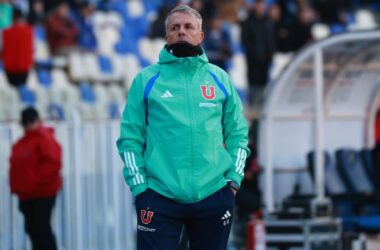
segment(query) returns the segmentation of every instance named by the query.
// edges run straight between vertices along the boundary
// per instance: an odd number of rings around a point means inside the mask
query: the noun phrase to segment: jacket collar
[[[177,57],[170,53],[166,50],[167,45],[165,45],[162,49],[159,55],[159,64],[174,64],[188,66],[189,66],[190,63],[192,66],[199,66],[203,64],[208,63],[208,59],[204,51],[204,49],[202,54],[197,56],[191,57]]]

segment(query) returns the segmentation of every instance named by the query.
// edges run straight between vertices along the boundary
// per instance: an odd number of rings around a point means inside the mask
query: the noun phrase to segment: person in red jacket
[[[28,24],[25,20],[21,11],[16,8],[13,12],[13,25],[3,31],[3,48],[2,55],[3,59],[4,67],[8,80],[10,84],[17,87],[26,83],[27,78],[28,74],[34,63],[33,54],[33,30],[32,26]]]
[[[57,194],[62,185],[62,180],[60,174],[62,163],[62,156],[61,147],[54,137],[53,130],[43,126],[37,111],[33,107],[29,107],[22,111],[21,118],[21,123],[25,132],[24,136],[13,145],[10,158],[10,186],[11,192],[17,195],[19,199],[19,208],[25,219],[25,230],[30,237],[33,245],[33,250],[57,250],[56,241],[50,223],[51,216]]]
[[[79,30],[75,23],[70,16],[70,9],[68,3],[64,1],[60,1],[54,10],[49,16],[47,20],[47,26],[46,24],[48,41],[52,53],[56,55],[65,55],[69,53],[69,52],[78,48],[78,40]]]

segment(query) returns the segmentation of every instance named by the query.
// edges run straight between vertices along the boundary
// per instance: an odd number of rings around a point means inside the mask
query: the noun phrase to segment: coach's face
[[[201,28],[195,17],[190,14],[180,12],[176,12],[170,16],[169,15],[166,33],[166,40],[168,45],[176,43],[186,42],[193,45],[199,45],[202,41],[204,37],[204,33],[201,30]]]

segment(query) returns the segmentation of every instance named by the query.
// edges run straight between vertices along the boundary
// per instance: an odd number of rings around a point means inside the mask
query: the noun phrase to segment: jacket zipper
[[[191,158],[190,160],[192,184],[193,198],[194,202],[197,198],[195,185],[194,166],[194,160],[193,147],[194,141],[193,137],[194,123],[194,113],[192,99],[193,101],[191,88],[192,84],[191,80],[193,78],[191,74],[190,77],[186,77],[185,80],[186,88],[186,99],[188,108],[190,124],[190,154]],[[189,74],[186,75],[189,76]]]

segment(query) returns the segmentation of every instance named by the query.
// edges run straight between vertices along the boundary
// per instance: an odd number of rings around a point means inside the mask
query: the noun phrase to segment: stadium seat
[[[380,216],[367,216],[363,217],[360,217],[356,219],[356,230],[360,232],[364,232],[372,234],[378,234],[380,231]]]
[[[67,120],[71,119],[73,114],[77,112],[79,110],[81,101],[80,100],[80,93],[78,87],[69,84],[66,85],[53,88],[51,94],[54,101],[53,104],[57,105],[63,109],[63,119]]]
[[[229,71],[231,78],[232,81],[239,92],[241,92],[240,97],[241,97],[243,102],[248,98],[243,94],[247,93],[248,88],[247,71],[246,61],[244,55],[241,53],[234,53],[234,54],[231,60],[231,66],[228,71]]]
[[[94,12],[94,34],[97,40],[98,52],[102,54],[109,55],[113,55],[114,51],[115,44],[121,39],[119,31],[123,24],[121,17],[115,12],[106,13],[100,12]],[[107,37],[107,39],[103,38]]]
[[[371,193],[374,191],[374,187],[366,172],[358,151],[351,149],[340,149],[336,151],[337,168],[339,172],[342,177],[342,179],[350,192]]]
[[[91,120],[96,119],[96,111],[97,113],[95,106],[96,100],[97,102],[96,97],[93,86],[91,86],[91,84],[87,82],[82,82],[79,84],[79,88],[81,100],[79,106],[79,111],[82,119],[87,120]]]
[[[111,102],[110,97],[107,91],[107,87],[104,84],[100,83],[95,83],[93,87],[94,94],[96,98],[95,107],[96,111],[94,114],[94,118],[97,119],[103,119],[101,120],[109,119],[108,106]]]
[[[311,32],[314,40],[320,40],[325,38],[329,36],[330,34],[330,28],[325,24],[321,23],[317,23],[312,26]]]
[[[119,106],[121,111],[124,107],[127,95],[127,93],[126,88],[124,88],[118,84],[116,83],[110,83],[110,84],[107,89],[111,101],[118,103]]]
[[[124,25],[123,20],[119,13],[112,11],[110,12],[108,12],[106,16],[106,20],[107,24],[109,24],[113,26],[118,29],[122,27]]]
[[[118,54],[111,58],[112,62],[113,71],[114,77],[122,80],[127,71],[129,71],[130,65],[125,63],[125,56]]]
[[[113,69],[112,63],[109,57],[108,57],[104,55],[98,55],[98,61],[100,70],[104,73],[111,73]]]
[[[127,1],[127,5],[128,15],[129,17],[134,18],[143,17],[143,16],[145,12],[144,5],[142,2],[143,1]]]
[[[135,76],[136,76],[141,69],[141,66],[139,61],[137,57],[133,54],[128,54],[123,58],[124,66],[127,65],[128,65],[128,69],[123,71],[125,72],[124,76],[124,85],[126,89],[129,89]]]
[[[51,87],[52,83],[52,79],[50,71],[46,69],[37,69],[37,74],[40,85],[41,84],[45,87]]]
[[[140,55],[150,63],[152,63],[154,62],[153,53],[151,53],[151,48],[153,47],[152,43],[153,43],[151,39],[147,38],[140,38],[138,42],[138,47]]]
[[[358,31],[362,30],[373,29],[377,27],[377,24],[374,16],[373,13],[368,10],[362,9],[360,9],[356,11],[354,15],[354,22],[347,26],[348,30],[353,31]]]
[[[66,73],[61,69],[52,69],[51,74],[53,85],[55,87],[63,87],[69,84],[70,84]]]
[[[81,95],[81,99],[83,102],[90,103],[94,103],[96,100],[96,98],[93,87],[87,82],[81,82],[79,86],[79,88]]]
[[[83,55],[81,53],[77,52],[73,52],[69,54],[68,59],[68,69],[70,76],[70,78],[74,80],[75,81],[80,81],[87,80],[87,78],[88,76],[84,66],[88,66],[86,65],[88,64],[84,63]]]
[[[19,93],[20,98],[23,103],[27,105],[35,105],[36,101],[36,97],[34,92],[29,89],[26,85],[23,85],[18,87]]]
[[[369,179],[374,187],[378,187],[379,185],[376,180],[375,173],[375,168],[373,160],[373,152],[371,149],[365,148],[360,151],[360,156],[363,163],[364,169]]]
[[[0,75],[0,121],[7,121],[5,122],[14,121],[18,121],[19,119],[19,114],[22,107],[22,103],[20,101],[19,94],[17,90],[17,89],[10,85],[7,81],[1,79],[5,79],[1,70]]]
[[[339,23],[335,23],[331,25],[330,26],[330,30],[332,34],[336,34],[340,33],[345,32],[345,26]]]
[[[331,156],[328,152],[324,152],[324,161],[325,183],[325,191],[327,195],[339,195],[347,193],[348,191],[344,183],[339,174],[335,165],[335,162]],[[314,180],[315,180],[314,174],[315,164],[315,153],[314,151],[307,153],[308,170],[313,181]]]
[[[36,63],[42,63],[47,62],[49,61],[51,56],[49,50],[46,38],[46,34],[44,29],[41,25],[37,25],[35,26],[34,27],[34,59]]]
[[[143,0],[144,7],[147,12],[156,11],[157,11],[162,4],[163,1],[161,0]]]
[[[270,78],[272,79],[276,79],[282,71],[290,61],[292,59],[293,55],[292,53],[280,53],[278,52],[274,54],[273,61],[273,65],[270,70]]]
[[[84,80],[85,79],[95,81],[98,79],[99,79],[99,75],[101,74],[99,66],[99,64],[97,56],[95,53],[84,53],[83,55],[82,53],[83,68],[85,76]]]

